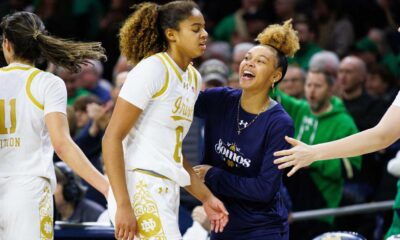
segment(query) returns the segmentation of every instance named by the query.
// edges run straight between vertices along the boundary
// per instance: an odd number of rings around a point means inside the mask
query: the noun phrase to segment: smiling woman
[[[278,149],[285,149],[290,146],[281,138],[286,135],[293,135],[293,121],[279,104],[268,97],[269,91],[284,77],[287,67],[286,56],[292,56],[299,47],[298,38],[289,20],[282,25],[272,25],[266,28],[257,38],[260,44],[250,49],[245,56],[240,65],[239,73],[241,90],[224,88],[215,88],[201,92],[195,106],[195,115],[205,120],[205,144],[203,164],[195,167],[195,171],[213,192],[217,196],[224,202],[230,214],[230,220],[223,233],[213,233],[210,239],[288,239],[288,232],[287,211],[281,194],[282,184],[282,172],[273,165],[273,152]]]
[[[201,201],[212,224],[212,229],[217,232],[222,231],[228,220],[228,215],[222,202],[217,199],[200,180],[181,154],[182,141],[188,130],[192,121],[194,104],[199,92],[201,75],[190,63],[193,58],[201,56],[204,52],[208,35],[204,28],[206,24],[198,6],[193,1],[175,1],[162,5],[151,3],[144,3],[136,6],[134,14],[127,19],[120,32],[120,52],[136,65],[129,73],[117,100],[115,108],[103,140],[103,155],[112,188],[108,204],[114,225],[116,238],[121,239],[133,239],[136,233],[140,239],[181,239],[178,225],[179,187],[184,187]]]

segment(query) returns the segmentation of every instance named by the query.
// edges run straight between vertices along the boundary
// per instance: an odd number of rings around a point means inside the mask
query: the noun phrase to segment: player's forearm
[[[320,144],[313,146],[315,153],[316,153],[315,160],[323,160],[337,158],[344,158],[362,155],[368,153],[377,151],[386,147],[392,143],[392,139],[383,133],[382,130],[377,127],[372,128],[364,131],[347,137],[342,139],[327,143]]]
[[[103,157],[106,169],[115,198],[118,206],[125,205],[130,205],[130,202],[127,187],[126,181],[125,166],[123,158],[122,139],[116,139],[106,134],[103,139],[102,144],[103,153]]]
[[[105,196],[107,194],[109,186],[107,179],[94,167],[81,150],[71,139],[70,139],[65,142],[63,146],[59,147],[56,151],[59,157],[70,166],[72,170]]]
[[[183,165],[187,172],[189,173],[190,177],[191,183],[189,186],[185,187],[185,190],[202,202],[206,201],[212,194],[210,190],[207,187],[200,179],[196,174],[187,160],[188,159],[184,159],[183,161]]]

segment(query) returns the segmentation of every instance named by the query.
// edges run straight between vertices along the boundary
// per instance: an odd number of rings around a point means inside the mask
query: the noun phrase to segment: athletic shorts
[[[165,177],[149,171],[136,169],[136,170],[126,172],[126,180],[131,203],[137,221],[138,235],[135,239],[152,240],[177,240],[182,239],[179,229],[178,220],[180,186],[173,181]],[[110,191],[108,198],[108,211],[112,222],[115,226],[116,203],[112,191]]]
[[[0,240],[23,240],[30,239],[34,240],[38,239],[43,240],[49,240],[53,239],[53,201],[49,180],[44,178],[32,176],[14,176],[10,177],[0,177]]]

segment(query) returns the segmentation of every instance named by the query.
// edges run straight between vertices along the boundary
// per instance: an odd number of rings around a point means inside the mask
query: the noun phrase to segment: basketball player
[[[2,50],[8,66],[0,69],[0,214],[0,239],[53,239],[53,207],[52,194],[55,190],[56,182],[53,161],[53,147],[59,157],[63,160],[77,173],[106,196],[108,191],[108,182],[90,163],[70,137],[66,113],[67,105],[67,98],[66,87],[61,79],[50,73],[42,71],[34,67],[35,62],[42,57],[49,61],[73,71],[79,70],[79,64],[84,63],[87,58],[100,59],[105,58],[104,51],[99,43],[79,43],[50,36],[41,20],[35,14],[27,12],[18,12],[4,17],[0,24],[2,31]]]
[[[227,213],[223,205],[206,187],[183,158],[181,153],[182,141],[188,130],[192,121],[194,104],[201,85],[199,73],[191,65],[192,59],[200,56],[205,52],[207,37],[204,19],[197,5],[191,1],[174,1],[161,6],[154,3],[144,3],[136,6],[136,11],[126,21],[120,32],[120,43],[121,53],[137,66],[129,74],[122,88],[103,140],[103,152],[107,171],[115,198],[110,194],[109,201],[109,211],[115,226],[116,239],[133,239],[135,234],[140,239],[182,239],[178,226],[179,186],[184,187],[202,202],[215,231],[221,231],[227,222]]]

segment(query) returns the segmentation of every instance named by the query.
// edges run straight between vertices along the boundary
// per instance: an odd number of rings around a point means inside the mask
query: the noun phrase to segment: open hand
[[[316,154],[313,147],[309,145],[303,143],[297,140],[286,136],[285,140],[293,146],[293,148],[286,150],[282,150],[274,153],[274,156],[280,156],[275,161],[274,159],[274,164],[279,164],[278,168],[281,169],[289,167],[293,167],[287,175],[288,177],[292,176],[295,172],[301,168],[308,166],[316,160]]]
[[[204,210],[208,217],[211,223],[211,231],[215,231],[216,233],[221,232],[222,232],[224,228],[228,222],[228,216],[229,214],[226,209],[223,203],[213,195],[211,195],[207,200],[203,202],[203,204]]]

